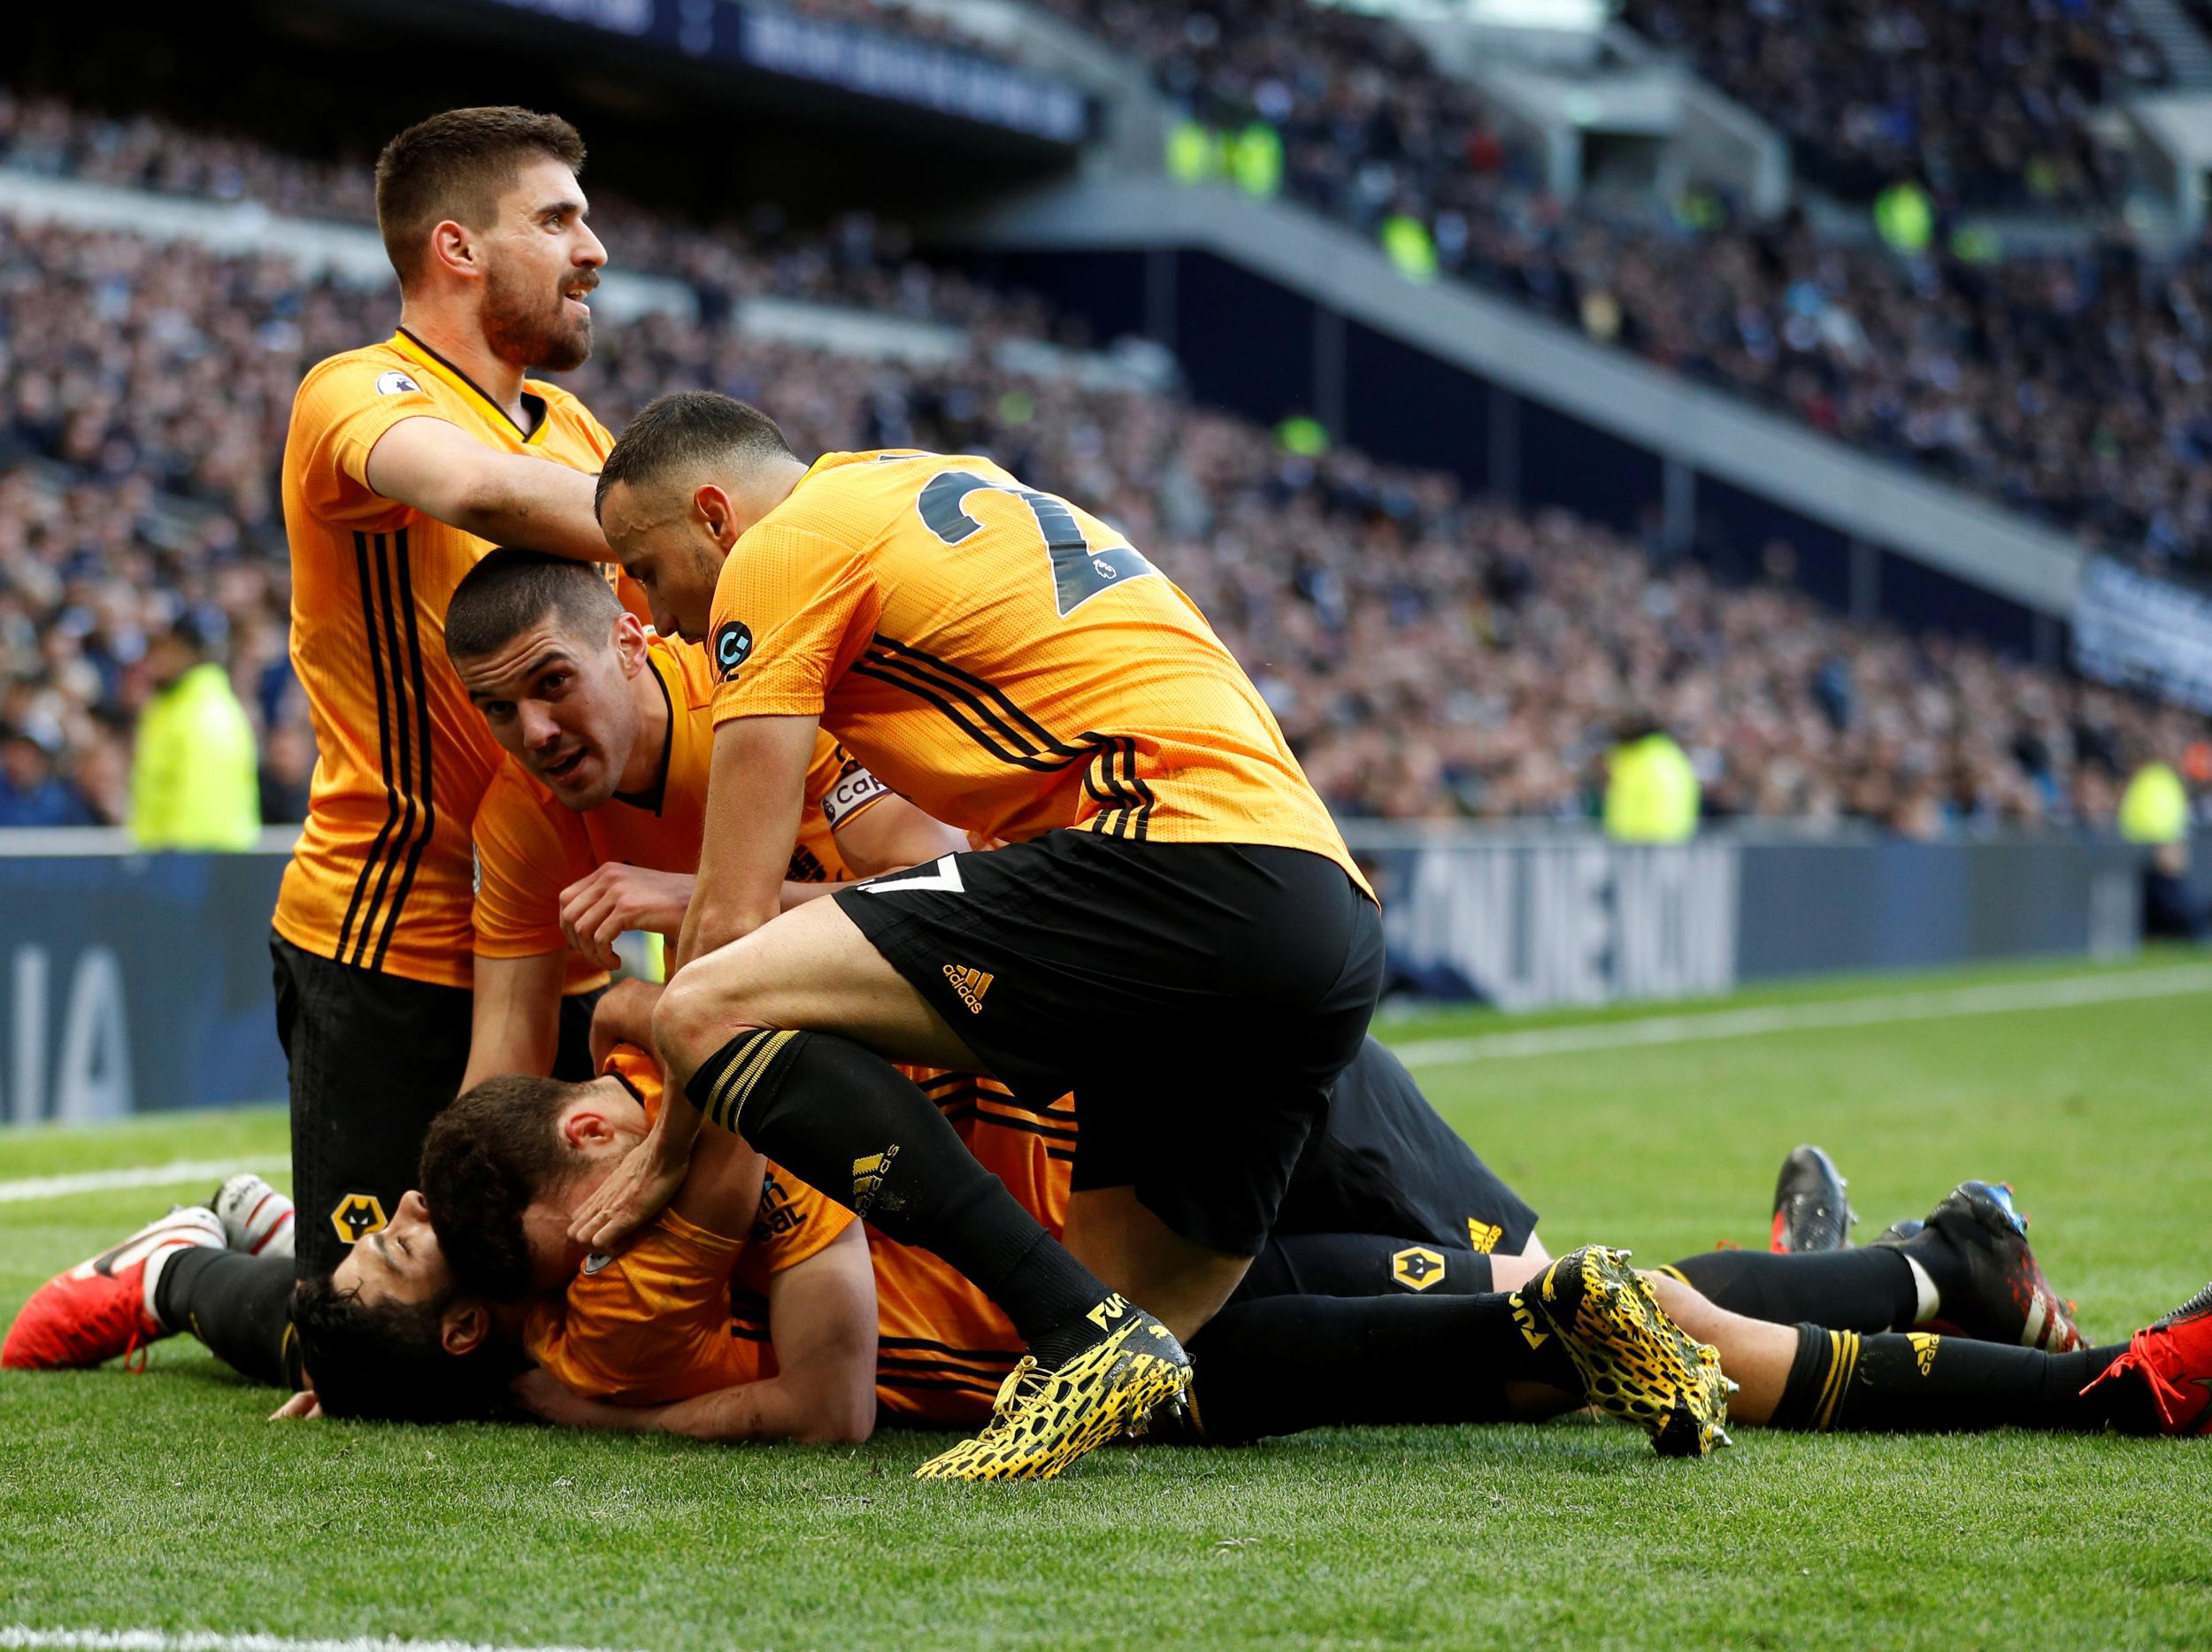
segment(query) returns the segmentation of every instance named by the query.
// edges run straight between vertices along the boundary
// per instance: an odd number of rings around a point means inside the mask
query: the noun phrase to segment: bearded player
[[[428,1119],[460,1089],[472,1035],[472,818],[502,755],[447,661],[442,636],[447,599],[474,563],[497,542],[596,563],[610,556],[594,514],[594,481],[613,440],[576,398],[528,373],[574,369],[591,349],[590,295],[608,256],[586,221],[582,139],[565,119],[509,106],[450,110],[411,127],[388,142],[375,168],[379,227],[400,287],[399,326],[388,338],[319,362],[299,388],[283,460],[282,492],[292,568],[291,656],[311,712],[319,752],[307,820],[282,884],[272,934],[279,1032],[288,1062],[299,1278],[323,1277],[358,1238],[382,1226],[411,1181]],[[16,1328],[16,1351],[31,1364],[85,1364],[124,1352],[159,1324],[189,1324],[229,1364],[273,1384],[297,1379],[287,1310],[294,1264],[273,1253],[245,1257],[205,1246],[158,1246],[133,1267],[81,1270],[38,1294]],[[585,995],[604,979],[581,958],[565,967],[566,1071],[587,1075]]]

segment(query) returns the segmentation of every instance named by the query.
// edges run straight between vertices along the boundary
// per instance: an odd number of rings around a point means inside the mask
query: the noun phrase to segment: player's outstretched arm
[[[773,1276],[769,1293],[771,1333],[779,1369],[776,1377],[653,1408],[616,1405],[580,1396],[542,1371],[528,1372],[514,1387],[520,1402],[546,1420],[565,1425],[666,1433],[718,1441],[799,1440],[821,1442],[864,1441],[872,1430],[876,1410],[874,1386],[877,1329],[873,1276],[863,1226],[855,1222],[821,1252]]]
[[[551,1074],[558,1047],[560,1003],[568,954],[554,952],[520,958],[491,958],[480,954],[474,958],[471,1049],[461,1090],[465,1092],[488,1078],[512,1072],[543,1078]]]
[[[594,509],[595,476],[534,457],[494,450],[443,419],[425,416],[403,419],[379,437],[365,465],[365,480],[373,491],[488,541],[587,561],[612,560]]]

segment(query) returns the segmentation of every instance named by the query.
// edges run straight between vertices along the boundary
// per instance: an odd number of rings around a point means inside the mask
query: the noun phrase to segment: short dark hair
[[[449,110],[412,125],[388,142],[375,165],[377,220],[388,257],[403,287],[419,276],[426,256],[426,237],[437,222],[450,219],[477,229],[489,227],[500,195],[511,186],[524,160],[541,156],[558,160],[575,172],[581,172],[587,150],[576,127],[561,117],[504,104]]]
[[[619,481],[637,486],[655,479],[674,465],[722,459],[739,463],[749,458],[795,457],[780,426],[769,415],[744,402],[711,391],[679,391],[656,398],[634,416],[604,462],[596,483],[595,510],[601,510],[610,488]]]
[[[514,1074],[489,1078],[465,1093],[434,1120],[425,1142],[419,1180],[439,1243],[456,1277],[465,1287],[499,1302],[514,1302],[527,1295],[533,1276],[523,1214],[537,1195],[565,1184],[577,1170],[577,1160],[557,1131],[558,1116],[576,1087],[549,1078]]]
[[[303,1279],[293,1287],[290,1320],[299,1340],[301,1359],[326,1416],[396,1422],[442,1423],[492,1417],[505,1409],[507,1387],[522,1364],[514,1351],[484,1343],[465,1355],[449,1354],[441,1342],[442,1317],[458,1292],[451,1287],[429,1303],[364,1302],[356,1290],[342,1290],[328,1274]]]
[[[464,576],[449,600],[445,620],[445,644],[449,659],[478,658],[508,645],[525,630],[556,612],[565,631],[581,639],[600,640],[623,609],[603,574],[590,564],[504,546],[489,552]]]

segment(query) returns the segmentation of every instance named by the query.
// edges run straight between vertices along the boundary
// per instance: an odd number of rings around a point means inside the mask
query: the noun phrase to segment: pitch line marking
[[[114,1190],[217,1181],[245,1170],[265,1174],[289,1172],[288,1157],[211,1161],[175,1160],[165,1164],[63,1174],[0,1182],[0,1204]],[[0,1649],[13,1645],[3,1637],[12,1631],[0,1625]]]
[[[603,1652],[597,1648],[553,1647],[503,1648],[450,1640],[405,1640],[389,1637],[296,1638],[258,1633],[219,1633],[209,1632],[172,1632],[143,1629],[121,1631],[41,1629],[18,1624],[0,1626],[0,1651],[50,1652]]]
[[[1655,1016],[1610,1023],[1414,1041],[1394,1049],[1408,1067],[1686,1044],[1798,1031],[2076,1007],[2129,1000],[2180,996],[2212,988],[2212,965],[2189,965],[2108,976],[2079,976],[2038,982],[1992,984],[1913,995],[1896,995],[1711,1012]]]

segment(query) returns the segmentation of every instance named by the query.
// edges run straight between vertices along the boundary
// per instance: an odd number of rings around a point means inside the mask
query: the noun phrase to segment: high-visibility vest
[[[1689,757],[1668,734],[1656,733],[1617,746],[1608,755],[1609,775],[1604,799],[1604,826],[1608,835],[1618,842],[1667,843],[1686,841],[1695,834],[1699,816],[1701,788]]]
[[[1433,241],[1426,227],[1418,219],[1404,213],[1394,213],[1383,220],[1379,235],[1383,251],[1402,274],[1417,282],[1432,281],[1438,274],[1438,262]]]
[[[2188,830],[2189,804],[2185,788],[2178,773],[2168,764],[2154,761],[2142,765],[2131,779],[2123,795],[2118,818],[2120,833],[2128,841],[2149,845],[2164,845],[2182,841]]]

